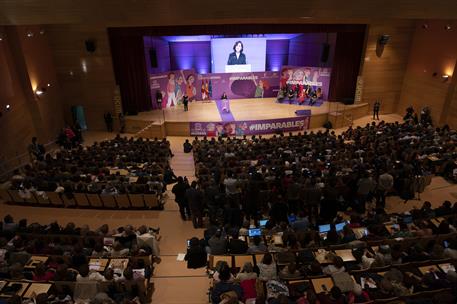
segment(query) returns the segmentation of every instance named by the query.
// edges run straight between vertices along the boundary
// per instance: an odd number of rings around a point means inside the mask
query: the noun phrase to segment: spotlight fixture
[[[452,29],[451,25],[448,24],[444,27],[446,28],[444,29],[448,31]]]
[[[51,87],[51,84],[49,83],[47,83],[47,87]]]
[[[449,75],[445,74],[442,75],[443,82],[445,82],[449,80]]]
[[[429,27],[430,26],[426,23],[425,22],[422,26],[423,29],[428,29]]]
[[[6,106],[6,110],[9,111],[11,108],[10,104],[7,104]]]
[[[33,32],[29,31],[27,33],[27,37],[29,37],[29,38],[34,36]]]
[[[1,35],[0,37],[0,41],[3,41],[3,37]]]
[[[44,29],[40,29],[39,33],[42,35],[46,34],[45,33],[45,30]]]

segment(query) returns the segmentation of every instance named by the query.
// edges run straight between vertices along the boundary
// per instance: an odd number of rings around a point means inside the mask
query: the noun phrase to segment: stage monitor
[[[213,73],[238,72],[262,72],[266,70],[266,43],[267,39],[263,37],[255,38],[244,38],[239,37],[235,38],[215,38],[211,39],[211,55],[212,71]]]

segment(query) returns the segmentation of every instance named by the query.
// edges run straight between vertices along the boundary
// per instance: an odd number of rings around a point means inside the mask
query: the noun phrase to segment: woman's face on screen
[[[235,45],[235,50],[238,54],[240,51],[241,53],[242,47],[241,43],[237,43],[236,47]]]

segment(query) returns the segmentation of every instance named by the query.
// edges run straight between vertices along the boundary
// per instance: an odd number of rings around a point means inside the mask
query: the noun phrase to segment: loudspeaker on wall
[[[91,39],[87,39],[85,42],[86,51],[90,53],[94,53],[96,50],[96,45],[95,41]]]

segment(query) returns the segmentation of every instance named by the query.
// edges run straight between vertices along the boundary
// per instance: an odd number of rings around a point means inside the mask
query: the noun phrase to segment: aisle
[[[177,204],[174,201],[174,196],[171,192],[172,185],[168,186],[167,197],[164,213],[172,215],[168,223],[162,223],[164,228],[161,227],[162,240],[160,241],[162,261],[156,268],[154,279],[156,289],[152,297],[152,303],[189,304],[197,304],[208,303],[208,298],[206,294],[209,282],[204,269],[196,269],[198,270],[187,269],[185,262],[180,262],[176,260],[178,253],[185,253],[187,239],[193,236],[203,237],[203,229],[194,230],[191,221],[183,222],[180,218]],[[171,148],[174,154],[170,164],[172,168],[177,176],[187,176],[190,182],[195,179],[195,168],[192,153],[188,154],[184,153],[182,145],[185,139],[184,137],[170,137]]]

